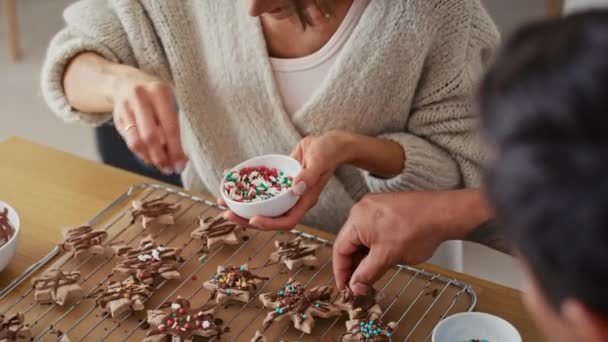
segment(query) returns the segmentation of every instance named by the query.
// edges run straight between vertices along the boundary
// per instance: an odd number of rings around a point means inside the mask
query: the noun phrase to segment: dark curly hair
[[[482,127],[486,138],[497,150],[486,178],[490,201],[496,210],[498,222],[510,231],[517,248],[531,269],[550,302],[557,308],[565,299],[572,298],[580,301],[597,313],[608,314],[608,293],[606,285],[608,278],[608,11],[594,11],[556,20],[533,24],[518,31],[506,44],[482,85],[481,96]]]

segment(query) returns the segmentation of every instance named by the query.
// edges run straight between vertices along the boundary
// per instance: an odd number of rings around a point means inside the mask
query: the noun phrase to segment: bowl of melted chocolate
[[[18,214],[11,206],[4,202],[0,201],[0,273],[8,265],[15,255],[17,248],[17,243],[19,235],[20,221]]]

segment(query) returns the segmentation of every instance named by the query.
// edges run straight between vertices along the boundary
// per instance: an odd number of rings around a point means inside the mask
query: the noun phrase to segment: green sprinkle
[[[246,269],[246,267],[245,266],[241,266],[240,269],[241,271],[245,271]]]
[[[231,294],[231,290],[229,289],[227,289],[226,292],[226,294]]]
[[[177,317],[177,313],[173,313],[173,315],[172,315],[174,318]]]
[[[182,318],[179,318],[180,323],[181,322],[185,321],[184,320],[183,316]]]

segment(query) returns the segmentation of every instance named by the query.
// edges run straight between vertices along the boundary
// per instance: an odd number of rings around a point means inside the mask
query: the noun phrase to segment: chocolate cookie
[[[177,204],[163,201],[166,196],[146,201],[132,201],[131,220],[131,224],[135,223],[141,217],[142,228],[146,229],[153,225],[171,225],[175,223],[175,213],[179,210],[180,206]]]
[[[151,235],[141,240],[139,248],[126,248],[117,250],[124,259],[116,264],[113,271],[119,274],[133,276],[138,280],[145,284],[152,284],[162,279],[178,279],[182,277],[178,269],[178,263],[181,250],[176,248],[161,246],[163,245],[156,245]]]
[[[298,237],[290,241],[285,242],[279,241],[275,241],[274,244],[277,250],[270,255],[270,260],[284,263],[286,267],[290,270],[296,269],[302,265],[309,266],[316,266],[319,264],[319,260],[316,255],[317,249],[322,246],[311,243],[306,243],[302,238]]]
[[[59,245],[62,250],[73,252],[75,258],[83,255],[97,255],[105,253],[105,248],[102,244],[107,237],[107,232],[99,230],[94,230],[91,226],[83,225],[83,226],[71,228],[72,227],[64,228],[63,231],[64,241]]]
[[[370,314],[382,315],[382,310],[377,302],[381,299],[381,297],[376,290],[372,288],[366,295],[356,295],[348,288],[339,292],[337,297],[333,303],[337,307],[349,314],[349,320],[365,317]]]
[[[80,272],[76,271],[72,272],[64,272],[61,270],[53,270],[39,277],[33,278],[32,281],[34,292],[34,299],[37,303],[46,304],[55,303],[60,306],[69,305],[74,303],[83,297],[83,290],[78,282],[80,279]]]
[[[232,245],[239,244],[243,239],[244,233],[244,229],[243,227],[224,218],[221,213],[215,217],[200,218],[200,224],[198,228],[191,232],[191,238],[202,240],[204,244],[203,248],[201,251],[202,254],[207,254],[215,247],[223,244]]]
[[[130,278],[120,282],[113,281],[109,283],[107,288],[96,291],[93,295],[96,299],[96,303],[104,310],[109,312],[113,318],[118,319],[124,318],[133,312],[145,310],[144,302],[152,293],[152,288],[150,285],[141,283],[135,279]]]
[[[392,337],[397,324],[393,322],[386,324],[382,321],[379,314],[370,314],[364,318],[351,320],[347,321],[346,324],[347,332],[342,335],[339,340],[341,342],[386,342],[391,341],[391,337]]]
[[[298,282],[290,278],[285,287],[275,292],[262,294],[258,297],[264,306],[274,310],[269,312],[263,324],[265,330],[275,321],[280,321],[287,318],[291,319],[295,328],[307,334],[311,334],[313,328],[315,323],[315,317],[328,318],[342,315],[341,311],[331,303],[331,298],[333,291],[332,287],[324,286],[317,286],[310,289],[306,289]]]
[[[166,303],[167,310],[148,310],[148,323],[156,327],[147,333],[144,342],[162,342],[166,341],[183,342],[189,342],[198,337],[219,337],[229,329],[223,326],[223,321],[215,316],[216,305],[197,308],[191,308],[189,301],[184,299],[178,299],[170,303]]]
[[[21,342],[31,341],[31,333],[29,325],[24,323],[24,313],[18,313],[11,316],[0,315],[0,341]]]
[[[250,272],[247,265],[243,265],[238,268],[227,266],[219,266],[215,275],[209,280],[204,283],[204,287],[212,292],[212,296],[218,305],[223,305],[233,301],[246,303],[250,301],[252,296],[256,293],[258,287],[264,280],[268,280],[268,278],[259,277]]]

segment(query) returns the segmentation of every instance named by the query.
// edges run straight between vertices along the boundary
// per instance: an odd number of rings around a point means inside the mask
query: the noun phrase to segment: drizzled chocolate
[[[153,220],[164,216],[168,218],[170,222],[162,222],[165,223],[173,223],[173,214],[176,213],[180,206],[178,204],[172,203],[164,202],[165,196],[149,200],[144,202],[136,201],[133,202],[133,208],[131,212],[131,224],[135,223],[139,217],[144,218],[144,229],[146,224]]]
[[[350,319],[355,319],[364,317],[370,314],[381,314],[383,309],[377,304],[380,296],[377,291],[373,288],[370,289],[366,295],[355,295],[350,288],[346,288],[339,293],[334,303],[339,308],[348,312]]]
[[[347,332],[340,336],[339,342],[390,342],[396,327],[396,323],[393,322],[386,324],[381,320],[381,316],[376,314],[372,314],[360,319],[356,319],[347,321]]]
[[[141,283],[134,279],[130,278],[120,282],[110,282],[106,289],[99,289],[90,296],[96,298],[96,304],[106,311],[108,308],[113,318],[117,318],[119,316],[135,311],[140,311],[144,310],[144,302],[152,293],[152,288],[150,285]]]
[[[191,308],[189,300],[181,299],[177,299],[171,303],[167,303],[166,307],[170,308],[169,312],[157,310],[150,310],[148,313],[148,322],[156,326],[156,328],[148,332],[144,341],[158,340],[153,338],[162,336],[173,341],[181,341],[179,342],[191,341],[196,337],[219,337],[230,329],[223,327],[224,322],[220,319],[215,317],[214,313],[215,309],[215,305],[196,308]]]
[[[0,341],[29,341],[31,337],[30,329],[28,325],[24,323],[24,313],[17,313],[9,317],[0,314]]]
[[[277,250],[271,254],[270,259],[276,262],[283,262],[288,269],[292,270],[302,265],[313,266],[318,264],[318,259],[316,256],[316,251],[320,246],[316,244],[306,244],[303,239],[299,237],[286,242],[279,241],[275,241],[275,246]]]
[[[204,283],[204,287],[212,291],[212,296],[218,304],[222,305],[232,300],[247,303],[255,293],[260,283],[269,278],[260,277],[252,273],[248,270],[248,264],[237,268],[229,266],[227,267],[219,266],[216,274],[209,280]]]
[[[66,272],[57,269],[48,272],[39,277],[33,278],[32,283],[34,291],[34,297],[37,302],[42,303],[49,303],[54,302],[59,305],[63,305],[68,301],[78,299],[82,297],[82,289],[78,283],[80,279],[80,272],[76,271],[70,272]]]
[[[32,280],[33,284],[33,288],[37,290],[45,290],[49,289],[55,292],[59,287],[74,284],[76,284],[80,278],[80,272],[76,271],[67,273],[60,270],[53,270],[45,274]]]
[[[217,245],[224,244],[228,244],[233,245],[241,242],[240,237],[244,229],[243,227],[228,220],[223,217],[223,214],[219,214],[218,216],[214,217],[201,218],[199,227],[190,233],[192,238],[202,240],[205,245],[200,252],[204,254],[208,253],[211,249]]]
[[[98,254],[102,254],[105,250],[102,244],[107,237],[107,232],[98,230],[94,230],[91,226],[83,225],[83,226],[72,228],[67,228],[63,230],[64,240],[60,245],[60,248],[65,251],[73,251],[74,255],[77,256],[84,253]]]
[[[260,299],[265,306],[275,310],[269,313],[264,321],[264,329],[267,329],[274,320],[280,320],[286,317],[290,317],[296,328],[306,333],[310,334],[314,323],[314,317],[318,317],[327,318],[340,315],[340,310],[330,303],[333,288],[326,286],[318,286],[310,289],[306,289],[298,282],[290,279],[285,287],[276,292],[261,295]]]
[[[131,275],[140,281],[146,284],[152,284],[161,279],[177,279],[182,276],[178,271],[179,254],[182,253],[180,249],[160,245],[156,245],[152,237],[149,236],[141,240],[139,248],[131,248],[122,250],[122,256],[124,260],[116,264],[113,271],[122,274]]]
[[[8,217],[8,208],[3,208],[0,212],[0,248],[5,244],[13,237],[15,230],[13,226]]]

